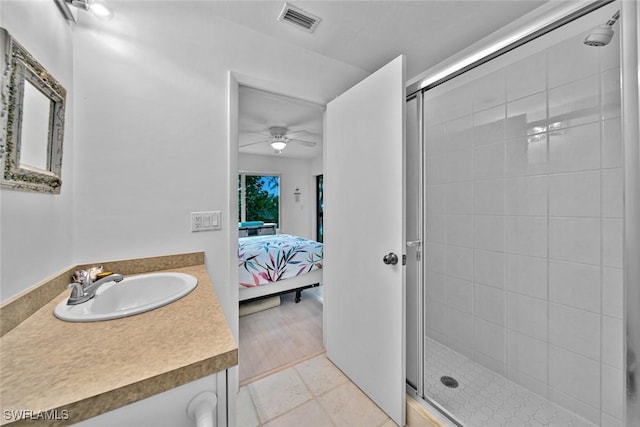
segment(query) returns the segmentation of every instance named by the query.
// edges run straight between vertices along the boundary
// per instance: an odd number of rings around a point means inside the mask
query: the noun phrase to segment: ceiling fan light
[[[275,151],[279,153],[286,147],[289,140],[287,137],[280,135],[274,135],[274,136],[271,142],[271,146]]]
[[[283,150],[286,147],[287,143],[283,140],[275,140],[271,142],[271,146],[274,150],[279,151]]]

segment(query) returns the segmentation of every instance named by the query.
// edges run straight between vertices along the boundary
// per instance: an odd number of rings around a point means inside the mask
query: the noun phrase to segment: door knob
[[[384,264],[389,265],[395,265],[397,264],[399,259],[397,255],[395,253],[391,252],[389,254],[384,256],[383,259]]]

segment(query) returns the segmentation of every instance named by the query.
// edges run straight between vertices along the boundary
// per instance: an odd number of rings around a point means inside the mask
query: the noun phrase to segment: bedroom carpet
[[[280,297],[281,305],[241,317],[239,321],[239,372],[240,386],[285,368],[324,352],[322,341],[322,303],[316,292],[305,290],[302,294],[302,300],[297,305],[294,301],[295,293],[284,294]]]

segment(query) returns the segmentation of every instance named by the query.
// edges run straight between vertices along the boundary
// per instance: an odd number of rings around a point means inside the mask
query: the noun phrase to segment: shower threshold
[[[596,425],[532,392],[514,382],[431,339],[426,337],[424,392],[427,400],[435,408],[443,411],[449,417],[455,418],[456,424],[466,427],[532,427],[536,426],[571,427],[595,427]],[[446,385],[447,381],[441,381],[442,377],[451,377],[457,380],[458,386],[454,388]]]

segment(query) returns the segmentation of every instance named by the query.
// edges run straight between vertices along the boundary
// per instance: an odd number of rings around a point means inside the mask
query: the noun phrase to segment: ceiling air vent
[[[313,32],[321,19],[318,17],[288,3],[286,2],[277,20],[287,22],[297,27],[309,32]]]

